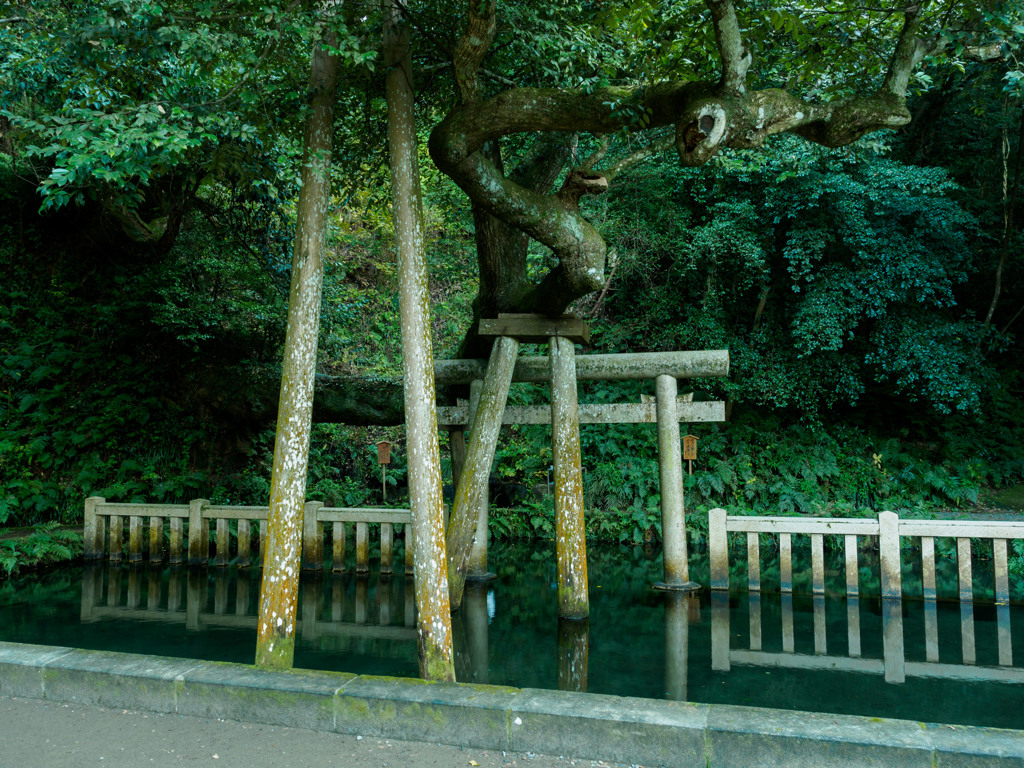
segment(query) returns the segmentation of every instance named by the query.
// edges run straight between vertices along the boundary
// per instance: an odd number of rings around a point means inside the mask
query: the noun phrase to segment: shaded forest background
[[[996,488],[1024,481],[1024,271],[1021,197],[1022,100],[1007,87],[1010,64],[986,62],[933,68],[910,104],[915,121],[899,133],[870,135],[848,148],[828,150],[782,135],[766,151],[730,150],[702,168],[684,169],[670,157],[655,157],[621,175],[606,196],[582,203],[614,252],[604,289],[578,301],[572,309],[593,324],[593,352],[729,349],[733,368],[728,380],[695,382],[695,398],[727,400],[729,422],[686,428],[700,438],[698,463],[685,482],[690,523],[699,535],[703,510],[716,505],[743,512],[848,515],[880,510],[971,509]],[[131,131],[112,123],[105,148],[94,118],[45,119],[63,109],[52,89],[92,55],[87,45],[40,56],[32,83],[24,60],[5,59],[0,152],[0,526],[77,521],[89,494],[125,501],[178,502],[201,496],[225,504],[267,504],[293,236],[304,52],[281,57],[266,76],[278,109],[268,118],[262,100],[211,115],[188,141],[165,131],[166,158],[152,151],[165,108],[157,103],[133,150]],[[385,105],[370,83],[373,46],[353,32],[347,45],[353,63],[335,144],[341,148],[331,214],[321,327],[319,372],[393,388],[401,369],[394,245],[381,129]],[[659,535],[656,434],[652,424],[582,428],[585,491],[591,536],[636,543]],[[422,157],[436,356],[455,357],[471,322],[477,285],[474,222],[461,192],[430,163]],[[314,426],[307,497],[345,506],[380,502],[380,475],[372,442],[385,437],[402,445],[402,426],[320,423]],[[551,455],[547,428],[505,427],[494,466],[495,502],[508,509],[491,520],[494,536],[552,535],[551,501],[533,490],[547,484]],[[582,402],[636,401],[654,385],[581,383]],[[158,27],[127,16],[119,22],[140,40],[124,54],[164,63],[169,52],[155,49]],[[424,145],[448,85],[427,76],[420,103]],[[150,69],[141,68],[137,83],[123,74],[111,99],[131,102],[137,117]],[[389,502],[402,499],[405,455],[399,446],[389,472]],[[515,402],[545,402],[546,387],[515,385]],[[35,44],[8,24],[0,33],[25,52]],[[194,102],[214,85],[180,75]],[[527,257],[538,273],[550,264],[551,254],[538,246]],[[587,137],[565,137],[575,154],[588,154]],[[70,151],[87,134],[91,155]],[[116,32],[78,29],[89,40]]]

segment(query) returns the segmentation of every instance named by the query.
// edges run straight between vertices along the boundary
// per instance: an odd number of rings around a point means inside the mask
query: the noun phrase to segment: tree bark
[[[467,27],[457,46],[454,66],[462,100],[430,134],[430,154],[440,170],[452,178],[471,199],[479,230],[482,216],[491,216],[553,250],[558,264],[535,285],[515,285],[513,305],[501,307],[505,311],[558,313],[576,299],[604,286],[606,250],[603,238],[579,210],[582,195],[605,193],[618,165],[603,171],[586,163],[569,173],[562,188],[554,193],[525,185],[506,173],[493,147],[507,135],[529,133],[578,132],[605,135],[624,130],[639,130],[633,118],[612,105],[635,102],[643,115],[643,130],[675,126],[674,142],[681,164],[692,167],[705,164],[726,148],[757,148],[772,134],[791,132],[829,147],[847,145],[869,132],[899,128],[911,120],[904,97],[914,68],[941,41],[928,44],[920,37],[920,5],[908,6],[882,86],[874,93],[814,103],[779,89],[748,91],[745,80],[751,61],[732,0],[708,0],[721,62],[720,80],[665,82],[647,87],[610,87],[589,91],[562,89],[512,88],[484,101],[476,77],[493,35],[495,6],[493,2],[469,2]],[[499,281],[516,268],[514,253],[506,256],[492,246],[490,255],[482,253],[480,311],[487,312],[498,289],[485,274],[485,268]],[[487,260],[497,258],[506,264],[491,264]],[[651,147],[665,146],[659,139]]]
[[[413,537],[419,661],[421,678],[455,681],[450,604],[445,566],[446,558],[432,347],[428,282],[423,230],[409,39],[393,0],[381,0],[384,17],[384,58],[388,71],[386,83],[394,226],[397,244],[408,454],[410,458],[408,475]]]
[[[257,666],[288,669],[293,665],[301,540],[323,274],[322,252],[325,238],[327,209],[330,197],[330,169],[339,60],[323,48],[333,42],[329,37],[315,44],[312,55],[310,83],[311,109],[305,125],[305,149],[298,206],[288,315],[271,486],[268,534],[262,576],[256,657]]]

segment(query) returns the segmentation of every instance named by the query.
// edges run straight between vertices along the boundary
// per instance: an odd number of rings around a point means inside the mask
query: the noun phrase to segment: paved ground
[[[214,768],[456,768],[473,765],[488,768],[612,768],[610,763],[542,755],[508,753],[384,739],[330,734],[299,729],[124,710],[113,710],[56,702],[0,697],[0,768],[141,768],[145,766],[210,766]]]

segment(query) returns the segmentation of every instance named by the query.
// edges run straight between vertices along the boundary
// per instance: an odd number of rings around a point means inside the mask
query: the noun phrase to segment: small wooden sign
[[[378,465],[389,465],[391,460],[390,455],[390,450],[392,445],[389,441],[383,440],[377,442],[376,445],[378,457]]]
[[[697,457],[697,447],[698,437],[691,435],[686,435],[683,439],[683,459],[689,461],[695,461]]]

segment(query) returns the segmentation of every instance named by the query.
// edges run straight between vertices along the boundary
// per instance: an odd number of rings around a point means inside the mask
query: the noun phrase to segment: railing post
[[[170,518],[169,527],[169,562],[172,564],[180,564],[183,560],[183,518],[175,516]]]
[[[103,558],[105,543],[104,538],[105,528],[103,519],[97,513],[97,506],[105,502],[105,497],[92,496],[85,499],[84,514],[84,556],[87,561]]]
[[[251,564],[251,522],[247,519],[239,519],[237,523],[237,565],[241,568],[248,568]]]
[[[325,505],[318,501],[305,502],[303,510],[303,523],[302,546],[301,569],[307,571],[320,571],[323,567],[323,536],[321,527],[318,520],[318,512]]]
[[[709,529],[708,538],[710,562],[710,586],[712,590],[729,590],[729,584],[727,513],[725,509],[716,508],[709,511]]]
[[[188,557],[189,566],[205,565],[208,561],[209,551],[209,522],[203,518],[203,509],[210,504],[207,499],[193,499],[189,505]]]
[[[899,520],[898,516],[890,511],[883,511],[878,514],[879,528],[879,550],[881,585],[882,598],[900,599],[902,595],[900,559]]]

